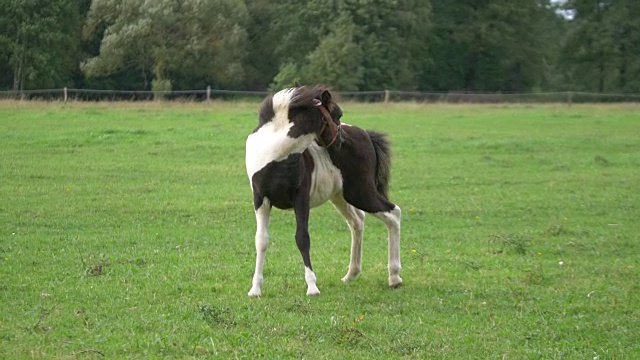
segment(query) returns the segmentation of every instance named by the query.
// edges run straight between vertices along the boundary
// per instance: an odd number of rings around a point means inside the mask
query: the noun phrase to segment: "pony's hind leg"
[[[261,296],[261,289],[263,282],[263,269],[269,238],[268,229],[271,207],[270,203],[266,197],[259,208],[255,210],[256,224],[257,225],[255,238],[256,256],[256,265],[251,288],[248,294],[251,297],[256,297]]]
[[[361,272],[362,266],[362,249],[364,226],[365,215],[364,211],[360,210],[349,204],[346,201],[343,197],[342,193],[338,193],[330,200],[346,221],[351,231],[351,248],[349,268],[347,273],[342,279],[343,282],[349,282],[355,280]]]
[[[385,224],[388,230],[388,262],[389,282],[389,286],[395,288],[402,285],[402,280],[399,275],[401,270],[400,253],[400,238],[401,216],[401,209],[396,204],[392,210],[373,213],[373,215],[382,220]]]

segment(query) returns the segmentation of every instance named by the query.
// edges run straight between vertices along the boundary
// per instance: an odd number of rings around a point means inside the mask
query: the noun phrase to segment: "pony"
[[[346,283],[356,279],[361,272],[362,248],[365,213],[369,213],[383,222],[388,229],[388,284],[392,289],[401,286],[400,238],[401,208],[389,201],[387,193],[390,179],[390,148],[386,135],[373,131],[367,131],[345,123],[341,123],[342,111],[327,88],[323,86],[297,86],[285,89],[266,97],[260,106],[258,116],[258,125],[248,137],[246,143],[246,169],[252,191],[256,223],[255,243],[256,253],[256,264],[249,296],[260,297],[263,281],[263,270],[269,239],[268,227],[272,206],[281,209],[293,209],[296,221],[295,241],[303,259],[308,296],[320,295],[310,257],[310,238],[308,228],[310,209],[330,201],[347,222],[351,233],[351,250],[348,270],[342,281]]]

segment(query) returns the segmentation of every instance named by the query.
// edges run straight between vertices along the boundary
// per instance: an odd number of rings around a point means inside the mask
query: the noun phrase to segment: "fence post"
[[[64,87],[63,90],[64,101],[66,104],[68,96],[67,93],[67,87]]]
[[[209,86],[211,85],[207,86],[206,95],[206,99],[208,103],[210,100],[211,90],[211,86]]]
[[[386,105],[389,101],[390,96],[390,92],[389,90],[385,90],[384,101],[384,102]]]
[[[568,91],[567,94],[567,102],[569,106],[571,106],[573,101],[573,95],[572,91]]]

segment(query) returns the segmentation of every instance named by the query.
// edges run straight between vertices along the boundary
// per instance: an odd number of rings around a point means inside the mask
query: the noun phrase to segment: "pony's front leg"
[[[395,288],[402,285],[402,280],[399,275],[401,270],[400,253],[400,237],[401,215],[401,209],[396,205],[392,210],[388,211],[374,213],[373,215],[382,220],[385,224],[388,230],[388,260],[389,282],[389,286]]]
[[[254,297],[261,296],[261,289],[263,282],[263,270],[269,238],[268,229],[271,207],[269,200],[265,198],[263,202],[259,208],[255,210],[257,228],[255,237],[256,257],[256,265],[252,283],[252,287],[247,296]]]
[[[305,280],[307,284],[307,295],[310,296],[319,295],[320,292],[316,284],[316,277],[314,271],[313,273],[310,257],[310,239],[308,229],[309,211],[310,213],[309,201],[308,197],[301,199],[297,199],[295,203],[294,209],[296,217],[296,223],[297,223],[295,239],[299,250],[302,256],[305,268]]]

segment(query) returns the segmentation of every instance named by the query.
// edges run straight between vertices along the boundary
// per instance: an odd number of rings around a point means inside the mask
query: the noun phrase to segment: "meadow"
[[[339,359],[409,358],[448,359],[640,359],[640,105],[499,105],[343,104],[344,122],[389,133],[394,152],[390,198],[403,209],[402,240],[403,288],[388,289],[386,230],[377,218],[367,217],[362,274],[354,283],[342,284],[349,260],[350,232],[339,214],[328,204],[311,211],[312,258],[321,296],[306,298],[302,260],[293,239],[295,222],[291,212],[273,211],[262,298],[248,298],[255,258],[252,199],[244,167],[244,140],[256,125],[257,103],[49,103],[0,101],[0,359],[200,358]]]

